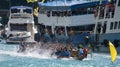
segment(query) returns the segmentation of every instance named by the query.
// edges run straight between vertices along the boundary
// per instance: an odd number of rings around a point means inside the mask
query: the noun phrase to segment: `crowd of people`
[[[92,47],[88,47],[86,48],[81,45],[80,45],[76,47],[75,47],[71,45],[65,45],[67,46],[62,47],[64,46],[61,47],[60,45],[54,53],[57,57],[58,58],[62,58],[66,57],[64,58],[68,57],[66,58],[72,57],[76,59],[81,60],[85,58],[85,56],[86,58],[89,51],[91,48]]]
[[[52,32],[51,28],[46,28],[48,27],[40,29],[40,31],[36,34],[35,39],[37,42],[41,42],[41,41],[45,43],[58,43],[69,44],[67,43],[71,44],[75,44],[76,46],[75,42],[78,42],[77,45],[83,43],[81,44],[86,44],[83,42],[91,41],[92,40],[91,37],[90,33],[86,32],[80,32],[82,33],[76,32],[72,29],[72,28],[68,30],[67,29],[67,34],[66,36],[65,29],[63,28],[55,28],[54,33]]]
[[[55,33],[52,33],[52,30],[49,28],[42,28],[42,30],[41,28],[39,32],[38,32],[36,36],[38,38],[34,38],[36,39],[36,41],[40,42],[41,41],[46,43],[57,42],[64,42],[61,40],[65,40],[66,38],[65,34],[64,29],[59,29],[55,30]]]
[[[47,11],[47,14],[46,14],[48,17],[53,16],[62,17],[67,16],[65,17],[70,16],[72,15],[71,11]]]
[[[77,46],[71,44],[67,44],[65,45],[61,43],[53,43],[47,44],[42,42],[36,45],[37,44],[33,44],[29,45],[31,44],[26,44],[24,41],[24,39],[21,39],[18,52],[26,52],[28,48],[29,49],[37,48],[36,49],[31,51],[34,51],[40,49],[49,50],[53,51],[51,52],[51,56],[57,56],[57,58],[68,58],[73,57],[74,59],[81,60],[87,57],[87,55],[90,51],[92,47],[90,46],[92,45],[87,45],[89,46],[85,47],[81,44]]]
[[[99,5],[101,6],[96,6],[94,10],[94,16],[97,17],[98,15],[98,10],[100,10],[100,12],[99,19],[108,18],[113,18],[114,16],[115,8],[116,2],[112,0],[112,2],[105,4]],[[104,16],[105,16],[105,17],[104,18]]]

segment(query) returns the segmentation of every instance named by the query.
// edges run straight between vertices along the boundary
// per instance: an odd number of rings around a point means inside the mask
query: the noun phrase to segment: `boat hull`
[[[34,43],[35,43],[34,39],[32,39],[32,38],[28,36],[29,37],[12,37],[7,39],[6,42],[8,44],[19,44],[22,38],[23,40],[24,38],[24,42],[27,44],[31,43],[29,44]]]

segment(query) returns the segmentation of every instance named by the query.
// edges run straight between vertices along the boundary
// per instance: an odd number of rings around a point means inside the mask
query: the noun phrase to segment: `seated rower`
[[[82,60],[84,57],[84,53],[83,46],[81,45],[79,46],[78,47],[78,53],[77,58],[78,60]]]

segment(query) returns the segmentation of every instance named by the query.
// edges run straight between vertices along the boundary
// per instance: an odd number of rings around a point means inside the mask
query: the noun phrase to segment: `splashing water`
[[[93,54],[92,59],[90,55],[88,55],[88,57],[82,61],[75,60],[71,58],[66,58],[58,59],[51,57],[51,50],[37,49],[33,48],[35,49],[29,49],[25,52],[23,53],[19,53],[17,52],[18,48],[18,45],[11,45],[3,43],[0,43],[0,67],[120,67],[119,60],[120,60],[120,56],[118,56],[116,61],[115,61],[113,65],[111,61],[111,56],[108,54],[100,53],[102,54],[94,53]]]
[[[1,44],[0,47],[1,47],[0,50],[0,54],[4,54],[12,56],[16,57],[14,56],[27,57],[31,57],[43,59],[50,59],[51,58],[51,55],[52,51],[51,50],[39,49],[34,48],[28,49],[24,52],[23,53],[19,53],[17,52],[19,48],[17,47],[19,47],[18,44],[14,45],[10,45],[6,44],[8,45],[4,44]],[[52,57],[52,58],[56,58],[54,57]]]

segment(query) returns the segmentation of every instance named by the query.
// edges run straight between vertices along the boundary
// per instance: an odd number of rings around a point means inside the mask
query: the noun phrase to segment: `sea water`
[[[115,62],[113,63],[111,62],[111,58],[110,54],[100,53],[92,53],[92,57],[91,55],[87,55],[89,56],[85,59],[81,61],[70,58],[68,58],[56,59],[55,57],[51,57],[49,54],[49,51],[44,51],[43,50],[44,54],[40,54],[36,52],[26,53],[17,53],[18,47],[18,45],[14,45],[6,44],[3,42],[1,42],[0,45],[0,67],[120,67],[120,56],[117,56],[117,58]]]

